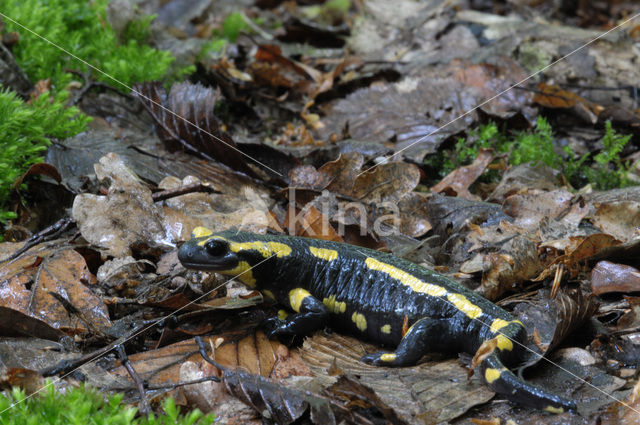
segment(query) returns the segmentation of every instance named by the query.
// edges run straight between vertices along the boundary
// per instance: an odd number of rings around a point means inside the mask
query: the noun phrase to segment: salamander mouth
[[[191,269],[209,271],[221,271],[233,269],[239,264],[239,260],[236,254],[232,252],[227,252],[219,256],[212,256],[202,247],[190,241],[181,246],[178,252],[178,258],[184,267]]]

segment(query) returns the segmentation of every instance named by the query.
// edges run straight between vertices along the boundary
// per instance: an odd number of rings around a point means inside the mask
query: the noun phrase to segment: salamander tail
[[[544,410],[553,413],[560,413],[568,411],[576,412],[576,405],[574,401],[567,399],[526,382],[521,379],[505,367],[495,352],[481,362],[479,368],[483,378],[490,389],[510,400],[531,407]]]

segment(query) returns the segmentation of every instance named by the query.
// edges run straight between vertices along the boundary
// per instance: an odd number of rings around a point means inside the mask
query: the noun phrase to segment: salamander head
[[[203,227],[196,227],[192,234],[193,238],[182,245],[178,252],[178,257],[180,261],[186,268],[199,270],[216,271],[222,271],[231,270],[237,267],[241,260],[238,254],[230,249],[230,243],[226,238],[218,234],[213,234],[210,230]]]

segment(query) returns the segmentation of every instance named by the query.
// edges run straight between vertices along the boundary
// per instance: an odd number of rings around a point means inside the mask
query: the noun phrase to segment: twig
[[[53,239],[63,232],[74,222],[72,218],[66,217],[37,233],[36,233],[26,240],[24,245],[10,256],[4,259],[0,260],[0,264],[8,261],[12,261],[36,245],[46,240]]]
[[[154,202],[157,202],[190,193],[200,192],[213,193],[221,193],[213,188],[210,184],[206,183],[199,182],[195,182],[190,184],[181,186],[175,189],[164,190],[164,191],[154,193],[152,196]]]
[[[84,364],[104,356],[119,345],[123,344],[134,335],[149,325],[150,324],[146,321],[139,324],[126,334],[104,347],[98,349],[92,352],[75,359],[64,360],[53,366],[42,370],[38,373],[45,377],[62,374],[63,375],[68,373],[78,368]],[[152,323],[156,323],[154,320]]]
[[[74,97],[70,104],[75,106],[89,90],[93,87],[97,87],[115,92],[115,93],[127,98],[132,99],[133,97],[127,94],[123,93],[119,90],[105,83],[92,80],[90,78],[91,72],[90,74],[91,69],[86,73],[71,69],[65,69],[66,72],[73,74],[81,78],[84,82],[83,86]]]
[[[122,365],[127,371],[136,385],[137,388],[140,394],[140,413],[144,415],[151,413],[151,409],[148,398],[146,394],[144,382],[140,378],[131,363],[122,344],[118,344],[115,348],[117,354],[120,360]]]
[[[204,360],[211,364],[220,370],[224,372],[226,371],[226,368],[210,358],[207,352],[207,348],[201,336],[196,336],[195,339],[196,343],[198,344],[199,350],[200,355],[202,356]]]

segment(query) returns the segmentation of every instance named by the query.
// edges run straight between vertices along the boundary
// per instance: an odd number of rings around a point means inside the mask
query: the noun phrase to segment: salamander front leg
[[[404,336],[396,349],[394,353],[380,352],[366,355],[361,358],[363,362],[374,365],[401,367],[402,366],[410,366],[416,364],[424,354],[428,353],[430,342],[437,338],[445,332],[446,322],[440,319],[422,318],[413,324]]]
[[[281,319],[277,317],[269,318],[263,322],[263,326],[269,338],[280,337],[291,337],[301,334],[308,334],[323,327],[327,321],[328,315],[328,311],[324,304],[315,298],[307,291],[301,288],[297,288],[289,291],[289,296],[288,303],[291,309],[297,313],[289,316],[285,319]]]

